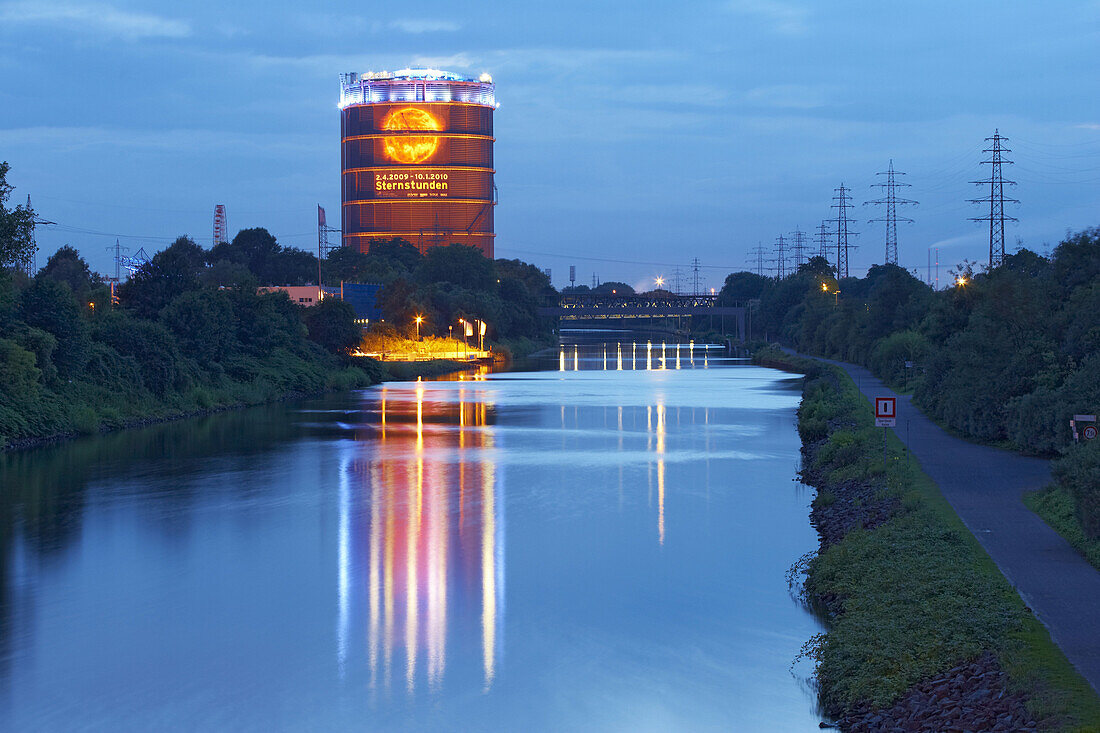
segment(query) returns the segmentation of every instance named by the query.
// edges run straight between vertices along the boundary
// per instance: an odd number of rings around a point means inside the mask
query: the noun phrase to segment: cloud
[[[433,33],[440,32],[454,32],[461,29],[461,25],[455,22],[443,20],[415,19],[406,19],[394,21],[389,24],[390,28],[411,34]]]
[[[1095,131],[1100,131],[1100,124],[1096,123],[1083,123],[1074,126],[1079,129],[1083,129]]]
[[[765,107],[789,109],[811,109],[826,106],[829,90],[822,86],[813,86],[794,84],[783,84],[754,88],[745,93],[744,101],[750,104]]]
[[[415,56],[412,61],[411,68],[421,67],[448,70],[464,70],[470,68],[477,62],[466,53],[458,53],[446,56]]]
[[[303,133],[260,134],[253,131],[245,132],[187,128],[162,130],[89,126],[37,126],[18,128],[0,128],[0,147],[39,147],[55,152],[72,152],[92,148],[166,153],[177,156],[183,150],[193,153],[223,153],[242,154],[257,153],[266,156],[277,154],[315,155],[331,146],[320,136]]]
[[[728,0],[727,7],[732,13],[753,17],[768,23],[775,32],[787,35],[799,35],[808,31],[807,20],[810,14],[808,8],[783,0]]]
[[[143,38],[180,38],[190,36],[192,31],[188,22],[151,14],[126,11],[103,4],[48,3],[23,1],[0,4],[0,24],[36,24],[60,26],[79,32],[125,38],[131,40]]]

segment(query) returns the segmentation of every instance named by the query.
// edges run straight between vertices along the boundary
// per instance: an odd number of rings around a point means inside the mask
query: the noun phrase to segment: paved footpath
[[[896,396],[898,416],[895,433],[905,443],[970,530],[1023,599],[1050,631],[1052,638],[1092,687],[1100,693],[1100,573],[1040,518],[1024,505],[1022,496],[1051,482],[1050,461],[971,443],[948,434],[913,406],[908,395],[897,395],[863,367],[822,359],[845,369],[871,402],[875,396]]]

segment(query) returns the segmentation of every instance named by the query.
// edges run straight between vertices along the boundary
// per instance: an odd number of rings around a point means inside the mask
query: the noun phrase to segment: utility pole
[[[836,245],[837,256],[835,269],[837,279],[845,278],[850,276],[849,267],[849,249],[854,249],[855,245],[849,244],[849,236],[858,236],[858,232],[851,231],[849,226],[851,222],[848,211],[852,207],[851,202],[850,190],[842,183],[836,190],[833,200],[837,202],[831,206],[838,210],[837,217],[828,221],[835,223]]]
[[[818,255],[828,261],[828,247],[831,234],[828,230],[827,222],[823,220],[817,230],[815,237],[818,247]]]
[[[107,247],[107,252],[113,252],[114,254],[115,272],[113,280],[116,282],[120,282],[120,274],[124,259],[122,252],[129,249],[126,247],[121,246],[118,239],[116,237],[116,245],[112,247]]]
[[[698,296],[700,293],[700,264],[699,260],[696,256],[692,261],[692,276],[693,280],[692,293],[693,296]]]
[[[872,184],[872,188],[882,188],[886,195],[882,198],[865,202],[864,205],[882,205],[886,207],[885,216],[868,220],[868,223],[885,222],[885,264],[898,264],[897,239],[897,222],[913,223],[913,218],[897,217],[897,205],[917,205],[916,201],[897,197],[896,192],[897,187],[910,187],[911,184],[901,183],[896,180],[896,176],[906,174],[894,170],[891,158],[887,171],[875,174],[887,177],[885,183]]]
[[[781,280],[787,275],[787,243],[784,235],[779,235],[776,240],[774,251],[776,256],[774,260],[776,267],[777,279]]]
[[[971,182],[979,186],[989,186],[989,195],[968,201],[973,204],[989,204],[988,214],[980,217],[972,217],[971,221],[989,221],[989,268],[992,269],[1002,264],[1005,256],[1004,235],[1004,221],[1019,221],[1015,218],[1004,214],[1004,202],[1019,204],[1018,200],[1004,197],[1004,185],[1016,185],[1015,181],[1008,181],[1003,178],[1002,164],[1013,164],[1013,161],[1004,159],[1003,154],[1012,151],[1002,144],[1009,139],[999,135],[999,130],[995,130],[994,136],[985,138],[986,142],[992,141],[992,145],[982,151],[991,156],[980,164],[991,166],[989,179]]]
[[[807,246],[806,248],[807,235],[800,230],[797,226],[796,229],[791,235],[792,239],[791,247],[794,263],[794,269],[796,270],[808,259],[806,256]]]
[[[758,242],[757,246],[750,252],[749,265],[755,265],[755,273],[763,277],[766,249]]]
[[[576,272],[576,265],[570,265],[569,270],[570,289],[575,288]]]
[[[33,225],[31,232],[31,239],[30,246],[27,251],[16,264],[17,268],[23,272],[29,277],[33,277],[37,271],[37,247],[35,235],[35,228],[40,225],[47,226],[56,224],[56,222],[45,220],[35,214],[33,208],[30,195],[28,193],[26,207],[26,211],[31,213]]]
[[[676,266],[673,276],[673,292],[677,295],[682,294],[682,273],[680,268]]]
[[[325,209],[318,204],[318,287],[319,291],[318,296],[319,300],[324,298],[322,270],[322,264],[326,261],[331,251],[342,246],[342,229],[328,226]],[[336,244],[332,243],[329,238],[330,234],[340,234],[340,243]]]

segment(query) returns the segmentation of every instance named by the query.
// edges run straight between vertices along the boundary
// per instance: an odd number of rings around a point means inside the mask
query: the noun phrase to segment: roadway
[[[972,443],[947,433],[911,404],[911,397],[893,392],[865,368],[841,362],[820,359],[845,369],[871,403],[876,396],[896,396],[898,416],[895,433],[914,455],[973,534],[1079,672],[1100,694],[1100,574],[1059,535],[1022,503],[1024,494],[1044,487],[1052,481],[1050,461]]]

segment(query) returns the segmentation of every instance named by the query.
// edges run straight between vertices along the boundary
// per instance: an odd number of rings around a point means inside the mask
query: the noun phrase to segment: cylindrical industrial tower
[[[433,69],[406,69],[401,71],[360,74],[350,73],[341,75],[342,195],[343,243],[367,253],[372,239],[405,237],[423,252],[431,246],[459,243],[477,246],[489,259],[494,256],[494,226],[493,113],[496,106],[492,80],[486,73],[475,79]]]

